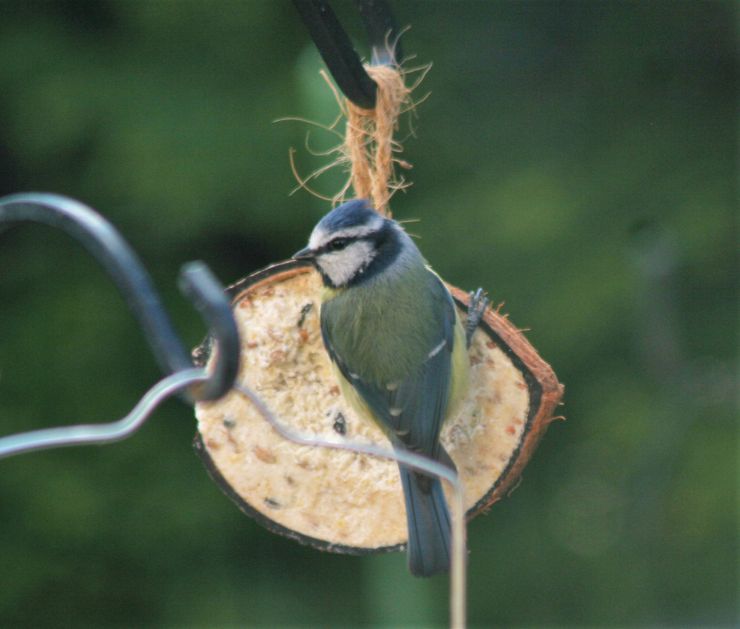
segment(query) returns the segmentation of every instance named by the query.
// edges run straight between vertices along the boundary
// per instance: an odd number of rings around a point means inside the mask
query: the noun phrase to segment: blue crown
[[[354,199],[337,207],[322,218],[318,224],[325,232],[330,233],[350,227],[354,227],[364,225],[381,215],[370,206],[368,201],[364,199]]]

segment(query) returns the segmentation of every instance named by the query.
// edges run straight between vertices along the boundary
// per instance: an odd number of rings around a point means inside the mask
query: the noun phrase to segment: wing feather
[[[455,338],[456,311],[451,296],[437,275],[430,271],[429,290],[433,291],[432,312],[422,314],[436,317],[435,328],[439,330],[439,336],[431,340],[427,357],[399,381],[378,383],[362,379],[361,357],[340,355],[334,345],[328,317],[321,317],[322,338],[330,357],[344,378],[353,386],[392,441],[403,445],[408,449],[436,458],[440,457],[439,433],[446,414],[450,393],[452,354]]]

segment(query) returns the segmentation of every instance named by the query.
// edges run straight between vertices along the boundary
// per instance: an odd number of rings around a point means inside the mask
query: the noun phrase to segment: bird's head
[[[294,254],[294,259],[311,261],[319,271],[325,284],[334,288],[341,288],[367,280],[390,267],[407,246],[415,247],[403,230],[395,221],[384,217],[373,209],[365,200],[356,199],[337,207],[322,218],[313,230],[307,247]]]

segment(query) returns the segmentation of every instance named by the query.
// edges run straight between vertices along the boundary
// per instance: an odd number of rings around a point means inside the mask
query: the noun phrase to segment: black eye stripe
[[[327,244],[327,248],[331,251],[335,251],[340,250],[346,248],[349,244],[349,238],[336,238],[331,241]]]
[[[333,239],[318,249],[320,253],[327,253],[344,249],[348,246],[357,242],[364,241],[370,241],[374,239],[374,234],[369,234],[365,236],[355,237],[340,237]]]

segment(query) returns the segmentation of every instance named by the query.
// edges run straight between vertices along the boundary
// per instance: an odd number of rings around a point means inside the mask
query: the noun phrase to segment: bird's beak
[[[306,247],[297,252],[293,254],[292,259],[299,260],[311,260],[315,258],[315,253],[310,247]]]

